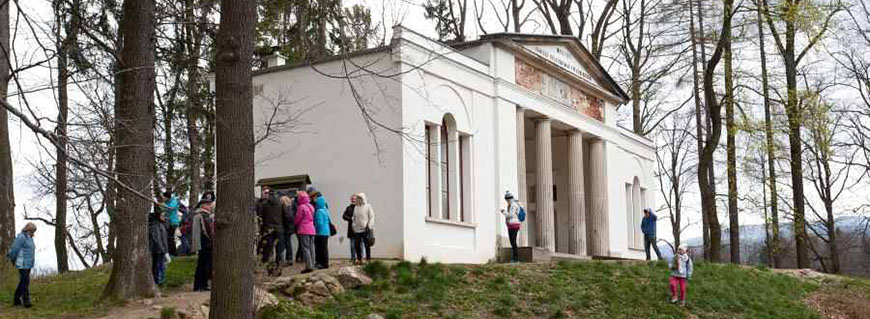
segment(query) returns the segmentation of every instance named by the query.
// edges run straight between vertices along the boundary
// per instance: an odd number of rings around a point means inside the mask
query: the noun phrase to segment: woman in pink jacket
[[[299,240],[303,257],[305,264],[305,268],[301,273],[308,273],[314,270],[314,246],[313,248],[314,237],[316,233],[314,223],[314,209],[310,202],[309,195],[303,191],[297,192],[297,208],[294,223]]]

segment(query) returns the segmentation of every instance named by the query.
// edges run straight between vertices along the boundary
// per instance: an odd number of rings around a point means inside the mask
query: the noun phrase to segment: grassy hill
[[[819,315],[819,310],[836,318],[850,319],[870,318],[870,281],[843,277],[828,276],[800,279],[765,268],[752,268],[730,265],[697,263],[694,279],[690,282],[688,305],[684,308],[669,304],[667,283],[668,269],[664,263],[623,264],[603,262],[563,263],[509,265],[450,265],[400,262],[389,264],[374,262],[364,268],[376,280],[371,286],[346,292],[335,299],[319,305],[307,306],[289,299],[263,312],[263,319],[291,318],[296,319],[357,319],[376,313],[387,319],[448,318],[719,318],[785,319],[826,318]],[[0,318],[91,318],[100,316],[120,303],[98,301],[110,271],[106,266],[88,270],[35,279],[31,286],[35,308],[27,310],[9,307],[16,280],[6,279],[0,288]],[[195,267],[195,257],[174,260],[168,269],[166,293],[171,294],[190,281]]]
[[[764,268],[751,268],[729,265],[697,263],[694,279],[690,282],[688,304],[685,308],[669,304],[668,267],[663,263],[625,265],[601,262],[470,266],[466,265],[414,264],[403,262],[389,266],[376,262],[365,267],[375,280],[373,286],[349,292],[320,306],[308,307],[292,301],[284,302],[264,314],[264,318],[310,318],[314,319],[363,318],[374,312],[388,319],[409,318],[723,318],[784,319],[821,318],[818,311],[807,306],[810,297],[823,307],[841,308],[854,313],[840,318],[867,318],[870,312],[862,312],[857,309],[870,304],[870,281],[824,276],[813,279],[799,279]],[[851,296],[846,301],[839,296]],[[830,302],[842,302],[834,306]]]
[[[59,275],[36,278],[32,278],[31,285],[31,297],[34,307],[30,309],[16,308],[11,307],[13,296],[18,280],[17,273],[6,276],[0,284],[0,318],[4,319],[55,318],[89,318],[105,315],[108,308],[121,305],[117,302],[99,301],[104,287],[108,280],[111,269],[107,264],[86,270],[71,272]],[[192,281],[196,263],[195,257],[185,257],[174,259],[168,266],[166,276],[166,286],[163,291],[170,292],[174,289],[178,289],[186,283]]]

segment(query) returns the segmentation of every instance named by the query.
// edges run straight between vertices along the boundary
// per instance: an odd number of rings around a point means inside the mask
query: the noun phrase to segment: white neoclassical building
[[[403,27],[396,27],[390,45],[309,64],[285,64],[281,55],[266,57],[267,67],[254,72],[254,122],[261,140],[256,149],[256,178],[260,183],[287,190],[309,181],[327,197],[339,234],[330,240],[330,254],[335,257],[348,257],[350,248],[345,236],[347,224],[340,217],[352,193],[365,192],[376,213],[374,257],[464,263],[482,263],[495,259],[500,247],[508,247],[504,219],[497,211],[506,206],[503,197],[506,190],[518,195],[529,213],[520,236],[520,246],[540,247],[536,251],[557,257],[642,258],[641,209],[652,205],[654,152],[652,142],[616,125],[617,107],[627,101],[627,96],[576,38],[550,35],[491,34],[474,41],[445,45]]]

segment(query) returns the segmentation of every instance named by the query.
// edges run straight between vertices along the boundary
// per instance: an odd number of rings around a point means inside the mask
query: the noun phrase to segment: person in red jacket
[[[300,240],[300,246],[305,264],[305,268],[301,273],[308,273],[314,270],[314,250],[313,243],[316,232],[314,225],[314,209],[310,202],[310,198],[306,192],[301,191],[297,193],[297,208],[294,223],[298,235]]]

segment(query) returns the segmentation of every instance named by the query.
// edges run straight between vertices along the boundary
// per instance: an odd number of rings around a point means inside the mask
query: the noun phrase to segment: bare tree
[[[250,190],[254,188],[254,153],[252,71],[251,72],[254,28],[256,21],[256,1],[236,0],[222,0],[220,24],[217,38],[216,69],[216,101],[218,161],[218,195],[220,207],[216,215],[216,235],[214,257],[215,261],[214,274],[215,281],[210,302],[211,306],[210,319],[220,319],[253,318],[254,312],[253,298],[254,272],[254,239],[255,229],[252,214],[254,199]]]
[[[798,67],[806,55],[822,38],[826,33],[834,16],[841,10],[840,0],[831,0],[825,7],[827,12],[821,17],[812,17],[818,11],[809,9],[820,9],[824,6],[802,0],[781,0],[772,11],[768,0],[762,0],[763,12],[784,66],[786,79],[787,99],[785,106],[789,129],[790,162],[794,216],[794,230],[796,239],[797,263],[799,268],[806,268],[810,266],[807,244],[805,210],[805,199],[803,181],[803,171],[801,129],[803,111],[799,108],[798,97]],[[803,48],[797,48],[796,37],[801,32],[805,32],[809,40]],[[816,23],[811,27],[807,24],[801,23],[807,19],[817,19],[821,21],[820,27],[816,28]]]
[[[691,113],[682,114],[678,112],[671,117],[671,121],[663,126],[656,132],[660,143],[656,153],[658,168],[657,175],[661,193],[668,211],[674,239],[673,247],[679,247],[681,243],[681,234],[686,227],[683,222],[684,202],[689,186],[694,180],[691,143]]]
[[[736,139],[737,129],[735,125],[734,114],[735,101],[734,96],[734,82],[733,61],[732,38],[730,33],[723,45],[725,92],[724,101],[726,112],[726,163],[728,191],[728,206],[730,245],[730,263],[740,264],[740,230],[738,210],[737,178],[736,155]],[[725,10],[730,10],[730,8],[725,8]]]
[[[782,262],[779,243],[780,239],[779,230],[778,194],[776,182],[777,178],[777,174],[775,162],[775,155],[774,132],[772,127],[771,112],[772,107],[769,92],[768,71],[767,67],[765,43],[765,34],[763,24],[762,9],[760,4],[760,0],[755,0],[757,17],[756,22],[758,33],[761,73],[765,123],[764,123],[767,166],[767,181],[764,183],[770,188],[770,239],[768,242],[768,250],[772,256],[772,263],[773,267],[778,268]]]
[[[716,67],[722,58],[725,47],[731,40],[731,34],[733,11],[733,0],[723,0],[723,12],[722,25],[716,46],[710,60],[706,62],[704,73],[703,84],[706,110],[711,124],[699,161],[699,182],[701,193],[702,212],[706,215],[710,234],[709,259],[714,262],[721,261],[721,230],[716,211],[716,195],[710,175],[706,174],[714,164],[713,155],[718,145],[722,130],[721,115],[721,105],[718,100],[714,87],[714,74]]]
[[[837,236],[838,232],[835,221],[835,206],[839,198],[854,182],[850,175],[854,158],[857,152],[839,141],[844,129],[844,114],[835,110],[826,102],[818,92],[806,92],[801,98],[805,113],[803,126],[806,130],[809,136],[804,142],[806,153],[807,173],[804,179],[813,185],[822,207],[818,208],[808,198],[807,205],[820,223],[824,226],[824,230],[819,230],[814,227],[808,227],[827,247],[828,257],[824,258],[816,249],[812,249],[826,272],[837,273],[841,270]]]

